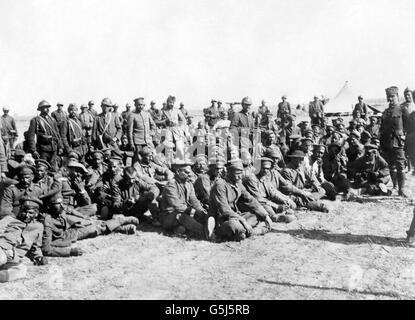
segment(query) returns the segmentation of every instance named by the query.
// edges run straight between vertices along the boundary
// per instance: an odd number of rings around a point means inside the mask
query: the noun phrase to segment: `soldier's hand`
[[[47,265],[48,263],[48,261],[46,257],[44,256],[39,256],[34,259],[34,265]]]
[[[72,248],[71,247],[70,255],[73,256],[79,256],[83,255],[84,251],[80,248],[76,247]]]

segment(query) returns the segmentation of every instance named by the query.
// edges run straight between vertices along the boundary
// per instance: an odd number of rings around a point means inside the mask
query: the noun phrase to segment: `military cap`
[[[156,104],[154,100],[151,100],[150,105],[152,105]]]
[[[397,95],[399,90],[398,87],[394,86],[392,86],[390,87],[385,89],[386,95]]]
[[[340,117],[338,119],[337,117],[337,122],[342,123],[344,122],[344,119]]]
[[[244,169],[243,164],[241,159],[237,158],[230,161],[228,166],[228,170],[233,171],[243,171]]]
[[[179,105],[182,107],[184,106],[184,103],[182,102],[181,101]]]
[[[360,139],[361,136],[359,132],[360,131],[354,130],[350,133],[350,137],[354,136],[355,137],[359,139]]]
[[[147,147],[149,146],[144,146],[139,152],[139,153],[141,156],[148,155],[152,154],[153,153],[151,149],[152,148]]]
[[[101,103],[103,105],[107,106],[112,107],[113,103],[112,105],[112,102],[110,98],[104,98]]]
[[[314,144],[313,147],[314,150],[321,150],[325,151],[326,150],[326,146],[323,144]]]
[[[81,110],[87,108],[87,105],[83,104],[80,106],[80,108]]]
[[[267,157],[262,157],[261,160],[261,167],[264,168],[268,168],[268,169],[272,167],[273,160]]]
[[[7,106],[4,106],[3,109],[3,111],[8,111],[11,109]]]
[[[288,96],[284,95],[280,98],[283,99],[287,99],[287,97]]]
[[[217,158],[215,163],[213,163],[217,169],[221,169],[225,167],[226,163],[225,159],[223,157],[219,157]]]
[[[372,137],[370,141],[371,144],[380,145],[380,139],[376,137]]]
[[[317,127],[321,129],[321,126],[318,124],[312,124],[311,126],[312,128]]]
[[[93,150],[91,153],[93,154],[91,155],[95,154],[99,154],[103,156],[104,156],[104,154],[102,150],[101,150],[95,149],[97,150]]]
[[[15,149],[14,154],[15,157],[23,157],[27,154],[23,151],[25,150],[19,149]]]
[[[407,92],[412,93],[412,90],[409,89],[409,87],[406,87],[404,91],[404,94],[409,93]]]
[[[304,130],[304,135],[305,135],[309,134],[314,135],[314,133],[312,129],[308,129]]]
[[[319,97],[316,93],[316,96],[315,94],[313,98],[316,99],[314,98],[319,98]]]
[[[353,119],[349,121],[349,124],[354,124],[352,123],[357,124],[357,120],[355,119]]]
[[[79,160],[79,156],[81,156],[75,151],[73,150],[69,152],[67,156],[69,158],[76,159],[74,160]]]
[[[287,157],[292,158],[302,158],[306,157],[306,155],[303,151],[299,150],[294,150],[293,152],[288,155],[287,156]]]
[[[26,163],[21,163],[23,164],[19,164],[16,169],[18,175],[19,174],[27,174],[25,173],[35,174],[36,170],[37,169],[33,166]]]
[[[74,168],[78,170],[80,170],[84,172],[84,173],[88,173],[88,171],[85,167],[84,165],[73,159],[70,159],[68,162],[67,167]]]
[[[326,125],[326,130],[330,128],[334,130],[335,127],[332,125]]]
[[[118,104],[114,103],[113,106],[114,109],[118,108],[120,106]]]
[[[43,159],[36,159],[35,162],[36,166],[40,166],[40,165],[44,166],[49,170],[53,169],[52,168],[50,164],[48,163],[49,162]]]
[[[187,160],[178,159],[174,159],[171,164],[172,169],[174,170],[185,167],[190,166],[194,165],[193,164],[190,160],[186,159]]]
[[[200,154],[196,155],[195,159],[195,163],[206,162],[207,164],[208,160],[208,159],[206,155],[204,154]]]
[[[290,114],[292,115],[288,115],[286,118],[286,120],[294,121],[296,117],[294,114]]]
[[[90,100],[88,103],[88,105],[94,105],[94,101]]]
[[[131,108],[131,105],[128,103],[126,103],[125,107],[127,108]]]
[[[244,97],[241,102],[242,105],[252,105],[252,102],[250,98],[248,97]]]
[[[137,97],[139,98],[135,98],[133,101],[136,103],[137,101],[137,103],[143,101],[144,101],[144,97]]]
[[[302,144],[307,145],[311,145],[313,144],[313,140],[311,138],[307,137],[302,137],[304,138],[300,138],[302,139],[300,140]]]
[[[278,152],[276,148],[270,148],[270,147],[266,149],[263,155],[264,155],[264,157],[270,158],[272,159],[281,158],[281,154]]]
[[[308,120],[304,120],[302,121],[296,125],[299,127],[305,126],[310,122]]]
[[[337,123],[337,127],[340,128],[345,128],[345,125],[342,123]]]
[[[363,99],[363,97],[364,96],[360,95],[359,94],[358,99]]]
[[[45,100],[43,100],[39,102],[37,109],[39,112],[42,108],[46,107],[50,107],[49,108],[52,106]]]
[[[77,109],[78,108],[76,103],[70,103],[68,106],[68,111]]]
[[[62,197],[62,193],[60,189],[53,189],[51,190],[45,194],[42,195],[38,198],[42,199],[43,203],[49,205],[63,202]]]
[[[167,103],[172,102],[174,103],[176,100],[175,96],[173,96],[169,95],[167,99]]]
[[[376,115],[370,115],[369,117],[370,119],[373,118],[377,120],[378,120],[380,116]]]
[[[35,208],[37,208],[44,203],[40,200],[36,198],[28,196],[24,196],[19,199],[19,203],[24,207]]]
[[[370,150],[374,149],[378,150],[379,148],[376,144],[368,143],[364,145],[365,149]]]

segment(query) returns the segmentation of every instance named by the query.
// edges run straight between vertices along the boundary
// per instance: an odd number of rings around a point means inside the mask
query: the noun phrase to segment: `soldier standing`
[[[88,112],[88,107],[84,104],[79,108],[81,108],[81,112],[79,115],[79,119],[81,123],[84,138],[85,138],[88,148],[88,150],[91,145],[91,140],[92,130],[94,119],[94,118],[90,112]]]
[[[287,100],[287,99],[286,95],[284,95],[281,97],[282,101],[278,104],[277,117],[281,119],[281,122],[284,122],[286,117],[286,116],[291,114],[291,108],[290,104]]]
[[[311,119],[311,124],[318,124],[322,127],[324,127],[324,122],[323,124],[324,116],[324,111],[323,104],[319,99],[319,98],[316,94],[314,97],[314,101],[311,102],[309,106],[309,115]]]
[[[58,126],[56,120],[49,115],[50,104],[47,101],[43,100],[38,104],[37,110],[41,113],[30,121],[27,137],[27,142],[28,152],[33,154],[34,158],[40,158],[48,161],[55,170],[58,168],[58,155],[61,155],[63,146]],[[36,142],[34,141],[36,136]]]
[[[358,119],[361,118],[366,120],[367,118],[367,114],[368,112],[366,103],[363,102],[363,98],[360,94],[358,98],[358,102],[355,106],[352,114],[354,119]]]
[[[152,140],[153,131],[156,130],[156,126],[152,118],[148,112],[144,110],[145,105],[144,98],[135,98],[134,103],[136,108],[135,112],[130,115],[128,119],[127,126],[127,135],[129,143],[131,147],[135,152],[136,161],[138,158],[138,153],[146,146],[154,148]]]
[[[94,119],[98,114],[98,113],[94,108],[93,110],[94,105],[94,101],[90,100],[88,103],[88,111],[93,117]]]
[[[54,118],[57,123],[59,129],[61,128],[62,124],[66,121],[67,117],[67,113],[63,110],[63,103],[59,102],[57,104],[57,110],[56,110],[51,113],[51,117]]]
[[[80,121],[77,116],[78,109],[75,103],[71,103],[68,107],[68,113],[69,115],[67,119],[61,127],[61,134],[65,155],[72,151],[76,152],[79,156],[81,161],[83,161],[85,155],[88,151],[88,148],[86,140],[83,134],[83,130],[81,121]]]
[[[405,186],[405,175],[404,171],[405,165],[404,140],[404,134],[409,119],[408,110],[405,108],[399,105],[398,90],[397,86],[393,86],[385,89],[388,102],[389,102],[389,107],[382,113],[382,120],[380,128],[380,140],[382,152],[389,165],[390,173],[393,183],[398,183],[399,193],[400,196],[407,197]]]
[[[112,105],[112,101],[108,98],[104,98],[101,103],[102,113],[95,117],[93,126],[92,131],[92,143],[96,148],[101,150],[105,148],[116,149],[118,148],[116,143],[120,140],[122,133],[121,123],[119,121],[118,117],[114,117],[113,113],[111,111]]]
[[[4,113],[1,118],[1,121],[2,135],[6,150],[7,150],[8,158],[10,158],[10,153],[11,149],[14,149],[14,145],[16,140],[18,136],[18,134],[14,118],[9,115],[9,107],[5,106],[4,108],[3,106],[3,113]]]

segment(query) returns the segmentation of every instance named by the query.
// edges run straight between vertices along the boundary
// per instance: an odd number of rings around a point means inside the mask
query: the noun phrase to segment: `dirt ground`
[[[136,232],[133,236],[117,234],[82,241],[77,244],[88,252],[81,257],[61,258],[49,258],[49,265],[37,267],[28,262],[28,279],[0,285],[0,299],[415,299],[415,249],[408,248],[403,242],[412,217],[413,207],[411,201],[393,197],[389,200],[361,202],[327,202],[332,209],[329,214],[303,211],[296,213],[298,220],[287,225],[274,223],[273,232],[240,242],[212,243],[167,236],[156,229]],[[408,185],[411,195],[415,196],[415,177],[408,174]]]

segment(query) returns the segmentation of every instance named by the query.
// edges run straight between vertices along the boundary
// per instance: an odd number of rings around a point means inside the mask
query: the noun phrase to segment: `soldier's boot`
[[[318,211],[328,213],[329,211],[329,210],[325,204],[318,201],[311,201],[307,204],[307,208],[313,211]]]
[[[413,216],[410,227],[408,231],[406,231],[407,235],[407,237],[406,241],[409,247],[415,247],[415,207],[413,211]]]
[[[125,224],[127,225],[122,225],[114,230],[115,232],[125,234],[135,234],[136,230],[136,226],[132,224]]]
[[[397,187],[397,171],[393,170],[391,170],[390,173],[391,178],[393,185],[393,189],[396,189]]]
[[[397,174],[398,182],[399,193],[398,191],[399,196],[401,196],[405,198],[408,198],[408,195],[405,186],[406,179],[405,174],[403,171],[399,171]]]
[[[25,278],[27,274],[27,268],[24,264],[20,263],[21,264],[14,264],[8,267],[7,264],[2,267],[6,267],[4,269],[0,270],[0,283],[4,282],[8,282],[23,278]]]

